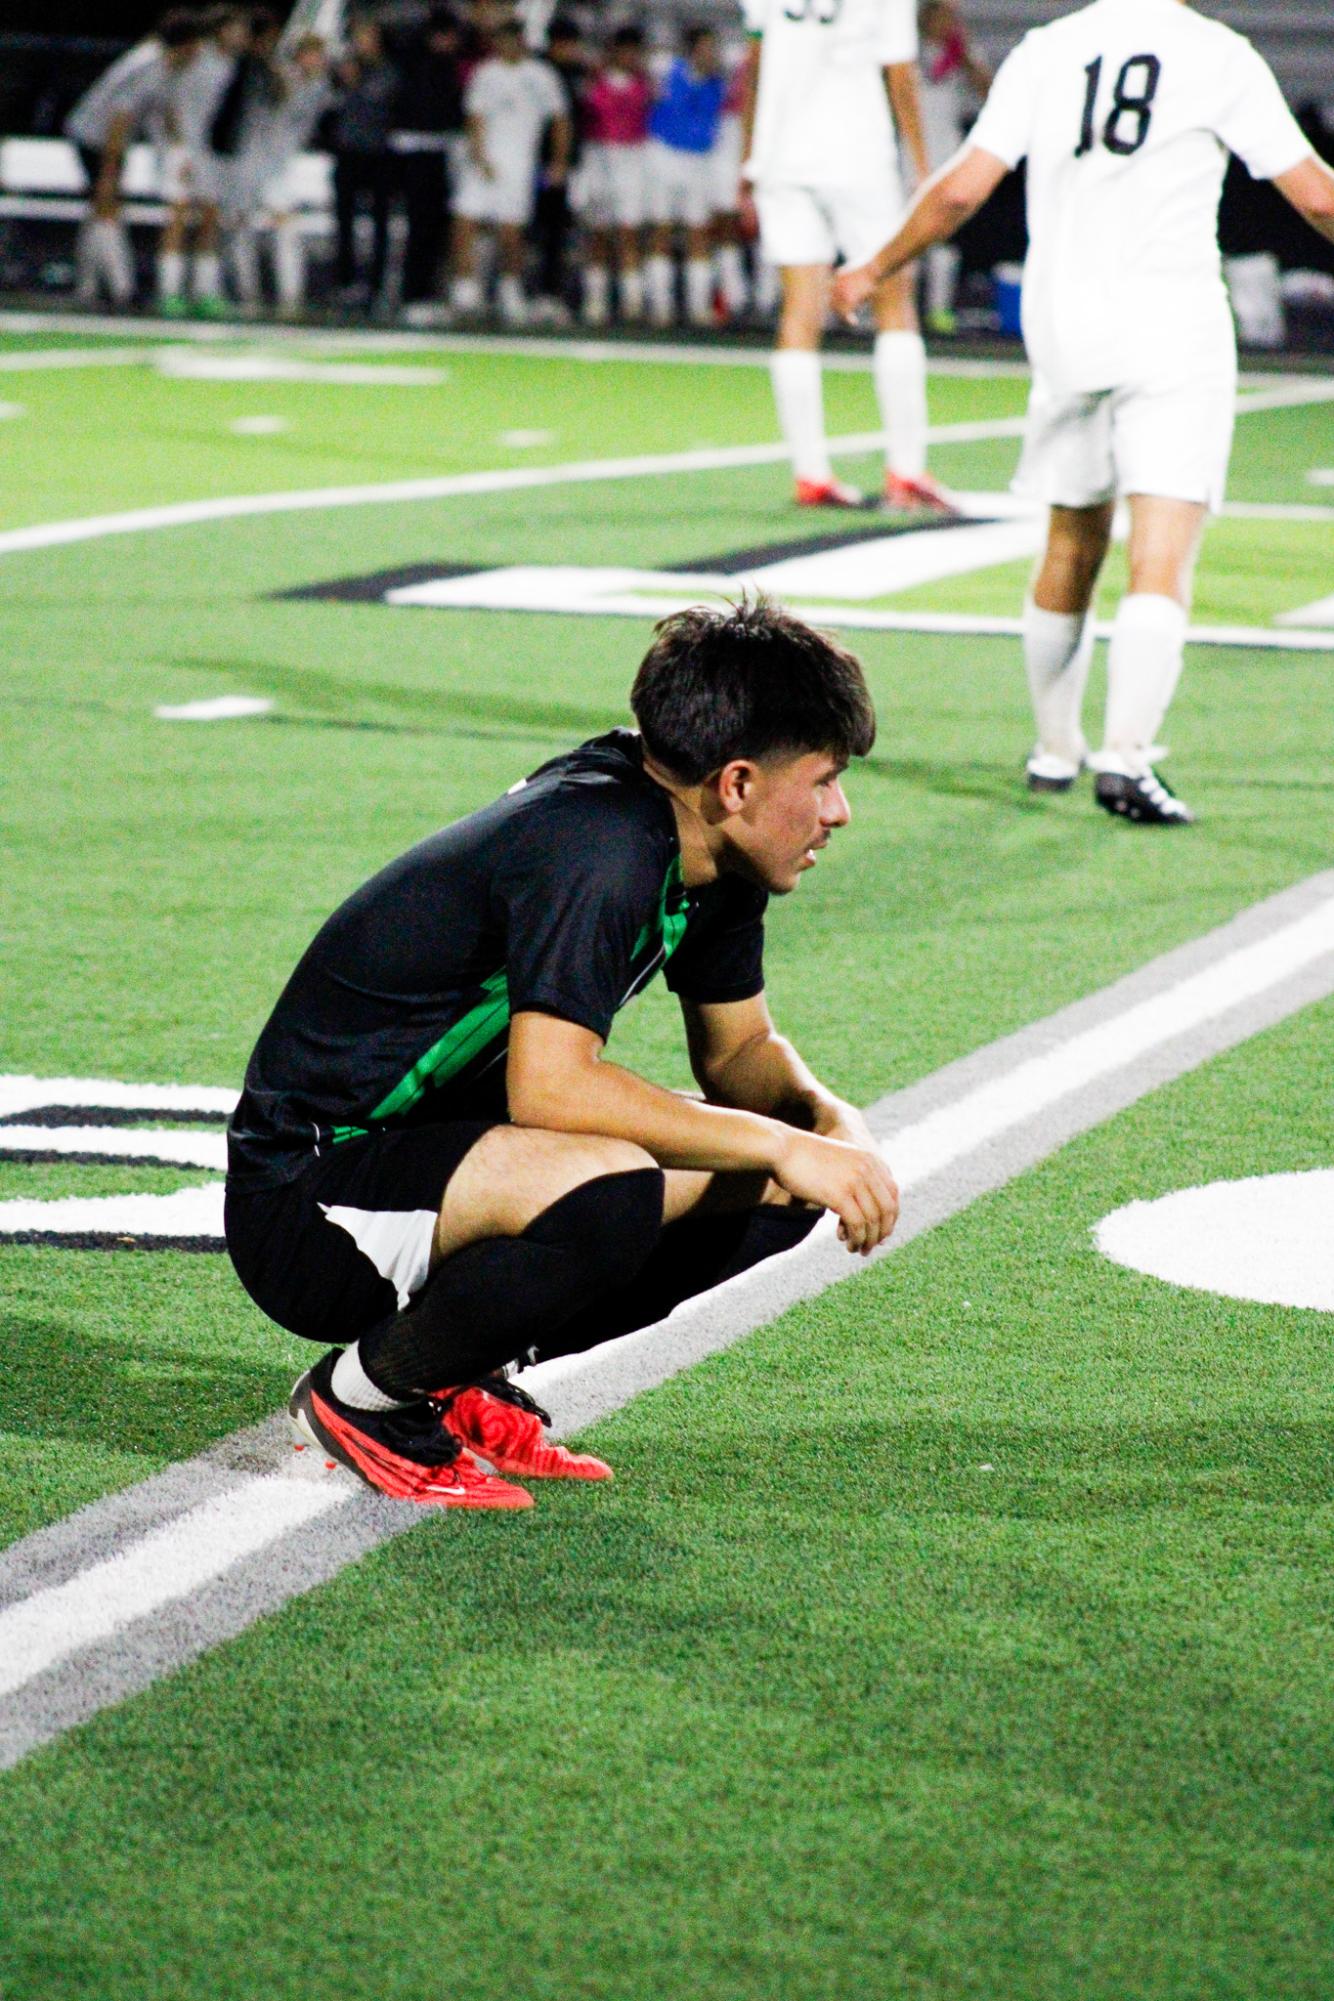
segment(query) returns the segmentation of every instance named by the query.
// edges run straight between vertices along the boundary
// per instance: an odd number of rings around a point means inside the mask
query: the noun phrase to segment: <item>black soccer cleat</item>
[[[1186,804],[1175,796],[1151,768],[1147,768],[1138,777],[1116,772],[1100,772],[1095,779],[1094,797],[1098,805],[1111,814],[1137,824],[1169,826],[1193,825],[1195,816]]]

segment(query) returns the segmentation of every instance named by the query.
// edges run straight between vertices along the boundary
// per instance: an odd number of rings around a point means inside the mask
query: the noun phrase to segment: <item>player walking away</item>
[[[528,1362],[585,1350],[662,1318],[678,1303],[801,1241],[828,1208],[849,1251],[870,1253],[894,1228],[898,1190],[860,1114],[818,1082],[772,1022],[764,999],[763,934],[768,897],[790,893],[850,814],[840,775],[874,740],[874,714],[859,663],[834,643],[763,601],[720,612],[696,607],[660,624],[630,696],[641,733],[619,728],[553,760],[499,800],[426,840],[366,883],[328,920],[292,975],[255,1049],[229,1133],[227,1245],[246,1290],[280,1326],[338,1347],[298,1381],[289,1406],[302,1435],[386,1494],[437,1506],[520,1507],[529,1496],[477,1467],[476,1452],[501,1474],[602,1478],[609,1468],[543,1440],[541,1412],[508,1375]],[[605,1059],[616,1012],[661,969],[679,1000],[700,1100],[659,1087]]]
[[[246,14],[223,8],[209,17],[209,31],[190,60],[172,68],[162,115],[162,180],[169,211],[159,244],[157,278],[159,311],[176,318],[192,310],[205,317],[219,317],[224,311],[220,251],[220,223],[227,167],[213,145],[213,129],[239,62],[249,47],[250,23]]]
[[[929,0],[919,11],[919,92],[928,165],[933,172],[946,164],[958,149],[971,111],[987,97],[992,73],[972,48],[959,9],[948,0]],[[954,309],[960,263],[959,251],[951,241],[930,245],[924,259],[925,323],[930,332],[947,335],[956,332]]]
[[[127,50],[74,106],[65,123],[64,132],[77,149],[89,187],[89,212],[80,229],[76,254],[77,294],[82,304],[95,304],[101,286],[116,307],[130,304],[135,288],[133,255],[121,208],[120,183],[126,152],[140,130],[162,113],[164,92],[171,69],[192,60],[201,38],[197,19],[178,10],[165,15],[156,32]]]
[[[603,327],[610,316],[610,264],[616,265],[619,314],[624,322],[640,321],[644,307],[641,241],[646,211],[646,149],[653,94],[645,63],[644,35],[639,28],[627,25],[614,34],[604,63],[587,86],[582,105],[585,141],[578,186],[579,207],[586,234],[582,312],[585,325]]]
[[[819,351],[829,302],[830,273],[838,255],[858,262],[903,208],[895,127],[917,178],[925,177],[926,161],[917,98],[917,36],[913,0],[746,0],[746,18],[753,35],[746,177],[753,190],[763,252],[780,269],[783,301],[771,374],[780,425],[793,460],[798,504],[810,507],[861,507],[865,497],[834,477],[826,441]],[[904,272],[884,280],[875,293],[874,385],[886,435],[885,503],[893,508],[954,512],[942,490],[927,472],[926,358],[916,314],[912,273]]]
[[[685,231],[685,287],[687,318],[693,326],[711,326],[713,277],[710,231],[712,216],[711,158],[718,136],[726,92],[717,38],[709,28],[697,27],[685,31],[684,54],[672,60],[650,114],[647,157],[648,209],[652,229],[646,279],[649,316],[655,326],[668,327],[674,318],[673,238],[678,227]]]
[[[482,293],[478,270],[478,228],[496,231],[501,267],[497,296],[501,318],[509,325],[524,325],[528,316],[523,282],[527,230],[533,218],[539,158],[544,133],[550,125],[552,145],[547,181],[563,184],[568,168],[571,133],[564,92],[550,65],[528,53],[520,20],[511,14],[496,25],[494,56],[477,65],[465,95],[466,151],[456,205],[452,302],[455,312],[469,317],[482,311]]]
[[[1034,375],[1019,484],[1050,505],[1048,541],[1024,615],[1024,652],[1038,731],[1027,777],[1035,790],[1067,791],[1086,761],[1096,771],[1095,798],[1107,811],[1141,822],[1180,826],[1193,816],[1154,773],[1155,741],[1180,675],[1194,565],[1207,513],[1221,506],[1234,421],[1236,342],[1221,275],[1215,223],[1229,148],[1258,179],[1269,179],[1319,232],[1334,240],[1334,174],[1315,157],[1264,61],[1243,37],[1175,0],[1095,0],[1093,5],[1029,33],[1004,63],[966,149],[922,190],[896,235],[863,266],[839,275],[835,299],[851,312],[883,279],[962,226],[1019,160],[1027,157],[1030,246],[1023,293],[1024,333]],[[1093,637],[1090,611],[1119,493],[1130,502],[1129,589],[1116,609],[1103,748],[1089,758],[1080,720]]]
[[[297,313],[305,302],[305,245],[290,189],[292,164],[308,142],[320,117],[333,101],[325,43],[318,35],[306,34],[295,43],[287,60],[272,51],[262,67],[254,67],[239,109],[229,205],[231,263],[239,299],[250,308],[260,302],[259,231],[263,228],[271,242],[275,293],[280,312]]]
[[[339,302],[350,307],[378,304],[383,290],[388,248],[388,218],[393,185],[393,161],[388,149],[391,121],[399,87],[398,69],[387,57],[380,23],[364,17],[352,24],[348,52],[337,67],[339,94],[331,132],[337,236],[337,282]],[[357,214],[363,203],[369,206],[372,224],[371,259],[365,279],[359,278],[356,232]]]

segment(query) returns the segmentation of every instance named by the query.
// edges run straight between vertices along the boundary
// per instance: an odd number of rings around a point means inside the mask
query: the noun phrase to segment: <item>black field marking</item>
[[[663,573],[739,574],[787,560],[813,555],[864,542],[992,524],[988,517],[912,517],[878,512],[873,508],[851,511],[848,527],[786,541],[779,541],[686,562],[655,566]],[[864,524],[853,528],[852,521]]]
[[[288,589],[268,594],[271,601],[297,601],[382,602],[389,591],[430,581],[441,581],[481,573],[495,565],[429,563],[417,564]]]
[[[385,1539],[414,1527],[433,1534],[460,1533],[460,1524],[422,1518],[422,1511],[354,1489],[343,1507],[293,1532],[191,1594],[46,1670],[0,1701],[0,1767],[9,1766],[76,1723],[146,1687],[326,1579]],[[1206,1019],[1077,1090],[1031,1120],[987,1138],[912,1189],[890,1255],[1145,1095],[1334,991],[1334,948],[1282,983]],[[575,1359],[545,1384],[537,1371],[532,1385],[554,1411],[556,1435],[568,1435],[860,1269],[823,1233],[807,1245],[719,1289],[661,1323]],[[1259,943],[1334,897],[1334,871],[1325,872],[1260,904],[1199,940],[1173,950],[1107,988],[877,1101],[867,1112],[875,1132],[888,1140],[914,1123],[1165,993],[1241,949]],[[138,1486],[100,1501],[0,1552],[0,1609],[63,1582],[251,1474],[281,1469],[284,1423],[275,1417]]]
[[[12,1245],[82,1251],[221,1253],[226,1247],[221,1237],[203,1236],[187,1237],[119,1234],[91,1232],[72,1233],[24,1231],[0,1236],[0,1249]],[[137,1158],[128,1162],[124,1156],[114,1156],[114,1164],[124,1167],[154,1164],[180,1168],[179,1162],[150,1163]],[[12,1158],[59,1160],[108,1158],[103,1156],[68,1156],[17,1155]]]
[[[168,1124],[205,1127],[226,1126],[230,1114],[203,1110],[153,1109],[139,1107],[98,1107],[90,1105],[66,1106],[49,1104],[41,1107],[0,1115],[0,1145],[4,1125],[52,1127],[113,1126],[150,1128]]]

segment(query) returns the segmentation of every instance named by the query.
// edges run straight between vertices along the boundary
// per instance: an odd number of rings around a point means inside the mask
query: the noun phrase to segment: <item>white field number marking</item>
[[[1334,1313],[1334,1168],[1223,1181],[1176,1191],[1156,1199],[1133,1202],[1105,1217],[1093,1230],[1096,1245],[1111,1261],[1181,1287],[1282,1306]]]
[[[0,1695],[9,1694],[77,1650],[113,1636],[127,1624],[191,1592],[291,1530],[346,1503],[357,1490],[341,1482],[313,1480],[294,1469],[286,1473],[252,1477],[201,1504],[60,1585],[39,1592],[0,1613]]]

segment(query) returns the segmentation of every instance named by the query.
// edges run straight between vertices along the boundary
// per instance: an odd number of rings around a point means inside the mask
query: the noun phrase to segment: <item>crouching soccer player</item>
[[[251,1297],[283,1327],[334,1348],[296,1383],[289,1408],[300,1432],[385,1494],[436,1506],[523,1507],[531,1496],[498,1475],[604,1478],[609,1468],[544,1439],[542,1410],[510,1380],[514,1366],[583,1350],[657,1321],[679,1303],[800,1242],[828,1208],[850,1252],[870,1253],[894,1228],[898,1190],[859,1113],[819,1083],[770,1020],[763,993],[763,927],[768,896],[789,894],[849,814],[840,775],[874,741],[874,713],[858,661],[821,635],[762,600],[724,612],[694,608],[661,624],[630,695],[640,732],[617,728],[550,762],[495,803],[432,836],[368,881],[326,923],[292,975],[255,1049],[230,1131],[225,1231],[232,1260]],[[679,1002],[701,1101],[659,1087],[604,1059],[614,1015],[661,967]]]

